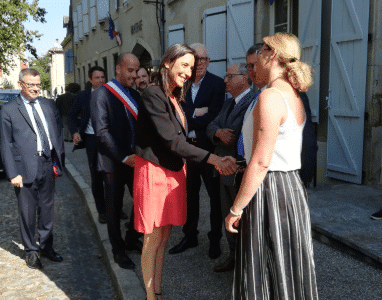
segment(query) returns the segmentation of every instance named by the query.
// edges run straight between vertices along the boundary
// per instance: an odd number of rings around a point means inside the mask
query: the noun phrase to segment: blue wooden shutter
[[[96,1],[94,0],[90,0],[90,25],[91,29],[95,29],[97,24],[96,7]]]
[[[174,44],[179,43],[184,43],[184,26],[183,24],[179,24],[177,25],[169,26],[168,29],[168,47],[169,47]]]
[[[225,76],[227,65],[227,44],[226,21],[226,6],[220,6],[213,8],[207,9],[204,11],[203,18],[204,35],[203,42],[207,49],[208,49],[210,60],[208,71],[218,76],[223,77]]]
[[[369,0],[337,0],[332,2],[330,73],[330,81],[328,105],[328,113],[329,117],[328,124],[327,151],[327,176],[342,180],[360,184],[362,179],[363,138],[364,126],[365,95],[367,70],[367,53],[369,6]]]
[[[73,22],[74,40],[75,44],[78,44],[79,40],[78,29],[78,21],[77,14],[78,16],[77,10],[74,10],[73,13]]]
[[[97,3],[97,8],[98,22],[100,22],[104,20],[108,17],[109,9],[109,0],[98,0]]]
[[[227,50],[228,66],[229,66],[235,63],[246,63],[246,52],[254,43],[254,0],[227,0]]]
[[[299,1],[299,37],[302,49],[302,56],[301,61],[305,62],[312,66],[313,70],[313,84],[309,89],[307,93],[312,114],[312,121],[319,123],[319,103],[320,81],[320,67],[321,45],[321,22],[322,0],[306,0],[304,1]]]
[[[89,27],[89,15],[88,0],[82,0],[82,4],[83,22],[83,31],[84,35],[89,35],[90,28]]]

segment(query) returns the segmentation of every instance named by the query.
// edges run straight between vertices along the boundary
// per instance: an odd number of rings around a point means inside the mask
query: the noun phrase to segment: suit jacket
[[[170,100],[158,86],[150,86],[143,91],[142,98],[142,104],[139,111],[137,131],[136,150],[137,155],[165,168],[174,171],[180,171],[184,164],[186,158],[196,162],[202,162],[208,160],[208,151],[199,148],[187,143],[186,138],[188,133],[187,128],[183,126],[179,115]]]
[[[306,116],[306,122],[303,131],[302,147],[301,156],[301,166],[300,175],[302,180],[305,185],[312,181],[316,171],[317,161],[317,153],[318,149],[317,138],[313,126],[311,115],[311,111],[308,98],[306,93],[300,93],[301,99],[304,105]]]
[[[76,94],[76,99],[73,103],[68,112],[68,121],[69,129],[72,135],[77,132],[79,132],[81,136],[84,134],[91,116],[90,112],[90,108],[91,90],[89,89],[79,92],[81,93]],[[78,115],[81,115],[81,119],[79,128],[77,128],[77,119]]]
[[[213,146],[206,134],[207,125],[212,122],[217,116],[221,110],[225,99],[225,84],[223,79],[211,73],[207,72],[200,86],[194,102],[192,101],[191,88],[187,91],[185,102],[181,102],[186,115],[189,131],[195,130],[198,144],[204,149],[213,152]],[[196,108],[200,108],[203,107],[208,107],[208,113],[200,117],[193,117]]]
[[[135,153],[135,149],[132,148],[132,130],[124,104],[105,87],[101,86],[91,93],[90,107],[92,124],[97,138],[98,156],[98,161],[97,170],[109,173],[118,172],[123,166],[123,159],[128,156]],[[140,94],[130,87],[129,92],[140,106]],[[136,122],[134,118],[134,127],[136,129]]]
[[[2,107],[0,120],[1,142],[1,148],[2,158],[7,177],[12,178],[21,175],[23,179],[23,183],[32,183],[36,177],[38,166],[38,157],[35,155],[37,151],[37,136],[26,108],[21,96],[18,96],[15,101],[9,102]],[[62,171],[65,157],[64,152],[64,141],[62,131],[62,124],[60,114],[54,101],[40,97],[38,99],[46,120],[48,126],[49,136],[53,146],[58,156],[59,161],[58,170],[58,175],[62,175]]]
[[[256,95],[251,91],[250,91],[236,104],[230,114],[228,116],[228,111],[234,99],[232,98],[226,100],[221,111],[217,117],[208,125],[207,130],[207,135],[210,139],[215,145],[215,154],[222,157],[227,155],[231,156],[236,157],[237,153],[237,143],[242,127],[243,123],[244,115],[248,107]],[[233,130],[236,138],[234,145],[227,145],[223,143],[220,139],[215,136],[215,132],[219,129],[229,128]],[[221,175],[221,179],[223,180],[225,184],[233,184],[233,175],[227,176]]]
[[[64,94],[58,96],[56,100],[56,104],[59,111],[60,111],[61,117],[63,117],[67,116],[68,112],[75,101],[76,100],[76,96],[73,94],[68,92]]]

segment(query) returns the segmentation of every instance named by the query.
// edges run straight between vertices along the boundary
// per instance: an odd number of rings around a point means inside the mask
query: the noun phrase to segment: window
[[[114,53],[113,55],[114,67],[114,73],[116,76],[116,68],[118,57],[119,56],[118,53]]]
[[[86,89],[86,85],[87,79],[86,77],[88,77],[86,75],[85,66],[83,66],[83,75],[84,85]]]
[[[91,68],[91,64],[89,62],[88,67],[88,72]]]
[[[107,57],[103,57],[103,67],[105,71],[105,81],[108,82],[108,78],[107,63]]]
[[[274,2],[271,8],[270,20],[271,24],[270,29],[270,33],[273,34],[276,32],[289,32],[298,35],[298,0],[279,0]]]
[[[72,49],[68,49],[65,53],[65,69],[65,73],[72,73],[73,71],[73,54]]]

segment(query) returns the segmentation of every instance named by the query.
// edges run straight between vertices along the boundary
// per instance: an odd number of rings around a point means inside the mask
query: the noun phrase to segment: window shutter
[[[169,47],[174,44],[179,43],[184,43],[184,25],[182,24],[176,24],[178,25],[169,26],[168,29],[168,47]]]
[[[84,35],[88,35],[89,33],[89,13],[88,4],[88,0],[82,0],[82,4],[83,20],[83,29]]]
[[[74,36],[74,40],[75,44],[78,44],[79,40],[78,29],[78,20],[77,15],[78,15],[76,10],[74,10],[73,13],[73,24]]]
[[[99,22],[100,22],[104,20],[104,19],[108,17],[109,9],[109,0],[98,0],[97,3],[98,23]]]
[[[95,0],[90,0],[90,25],[91,29],[95,29],[96,27],[97,22],[96,9],[96,4]]]

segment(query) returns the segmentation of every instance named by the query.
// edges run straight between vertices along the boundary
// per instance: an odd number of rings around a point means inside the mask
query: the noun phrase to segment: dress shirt
[[[22,99],[27,110],[29,116],[31,120],[33,128],[36,133],[37,139],[37,151],[43,151],[43,149],[41,143],[40,135],[37,133],[39,132],[37,126],[31,105],[29,100],[28,100],[21,94],[20,93],[21,99]],[[54,149],[53,148],[51,140],[49,134],[48,125],[46,121],[45,117],[40,105],[39,101],[36,99],[34,104],[37,111],[43,124],[45,132],[46,132],[48,138],[50,150]]]
[[[87,127],[85,131],[86,134],[93,134],[93,135],[95,134],[94,129],[91,122],[91,118],[89,118],[89,121]],[[94,90],[92,87],[91,92],[91,94]]]
[[[202,82],[205,76],[205,74],[196,86],[194,83],[192,83],[191,88],[191,94],[193,103],[194,103],[198,92],[200,88]],[[188,138],[196,138],[196,135],[195,130],[193,130],[188,133]],[[194,110],[193,117],[194,119],[195,117],[195,112]]]
[[[243,92],[238,96],[235,98],[235,104],[238,104],[243,97],[248,94],[251,90],[251,88],[249,88]]]

